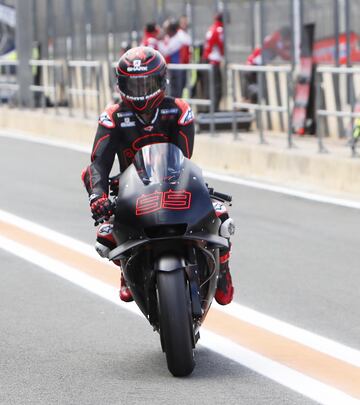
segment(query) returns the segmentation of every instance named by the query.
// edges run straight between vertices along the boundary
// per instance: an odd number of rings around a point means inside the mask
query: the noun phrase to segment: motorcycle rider
[[[116,155],[118,159],[121,173],[131,164],[136,152],[144,146],[155,143],[169,142],[178,146],[187,158],[191,158],[193,150],[194,136],[194,117],[190,106],[183,100],[165,96],[165,92],[167,81],[167,66],[164,58],[158,51],[148,47],[141,46],[128,50],[119,60],[116,70],[118,87],[121,95],[120,103],[107,106],[105,110],[100,116],[91,156],[91,164],[83,170],[82,179],[89,195],[89,199],[92,216],[96,222],[109,221],[98,227],[96,249],[102,257],[107,257],[110,250],[117,246],[112,235],[112,222],[107,220],[113,215],[111,202],[108,198],[109,188],[109,176]],[[221,305],[229,304],[233,297],[233,289],[229,266],[230,248],[220,252],[220,272],[215,299]],[[121,271],[120,286],[120,299],[127,302],[132,301],[132,295]],[[225,205],[214,201],[214,210],[222,222],[229,218]]]
[[[212,65],[213,69],[213,75],[215,98],[215,111],[219,111],[219,106],[222,96],[222,79],[221,64],[224,58],[224,38],[223,17],[223,13],[217,13],[214,18],[214,22],[209,28],[206,34],[202,58],[204,62]]]
[[[159,40],[161,36],[161,30],[159,26],[154,22],[151,22],[146,24],[141,45],[151,47],[155,49],[158,49]]]

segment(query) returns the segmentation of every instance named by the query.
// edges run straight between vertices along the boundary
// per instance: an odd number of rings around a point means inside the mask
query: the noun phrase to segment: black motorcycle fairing
[[[122,174],[120,180],[120,188],[116,203],[116,209],[115,214],[116,222],[131,226],[137,229],[143,229],[152,226],[162,224],[170,224],[187,223],[190,229],[197,229],[196,225],[204,221],[207,217],[216,218],[209,194],[202,177],[201,171],[191,162],[186,159],[182,173],[178,181],[172,184],[167,182],[161,183],[150,183],[145,185],[137,174],[137,171],[133,165],[129,166]],[[162,193],[168,193],[169,198],[173,192],[181,192],[188,193],[189,202],[189,206],[178,208],[159,208],[155,205],[160,203]],[[191,197],[196,194],[196,198]]]
[[[228,247],[227,240],[218,236],[218,232],[221,222],[216,216],[210,199],[208,190],[203,179],[201,170],[186,158],[182,158],[181,169],[177,171],[178,177],[176,181],[153,182],[149,176],[139,176],[139,165],[136,169],[135,164],[130,165],[122,174],[120,178],[120,188],[116,203],[114,227],[114,236],[119,248],[117,254],[125,250],[119,246],[129,241],[140,240],[145,241],[151,239],[148,231],[159,226],[184,226],[184,237],[191,239],[209,239],[209,242]],[[183,207],[177,206],[176,198],[182,198]],[[159,204],[164,204],[161,208]],[[111,258],[116,257],[112,254]]]
[[[193,243],[206,241],[211,247],[216,248],[229,248],[229,242],[226,238],[216,235],[206,234],[200,233],[193,233],[179,237],[159,237],[155,239],[151,239],[141,236],[140,239],[130,240],[126,241],[118,246],[109,253],[109,260],[113,260],[120,259],[129,251],[134,248],[147,244],[151,245],[152,242],[157,241],[164,241],[171,240],[180,242],[185,240],[193,242]],[[123,227],[120,231],[123,236],[125,234]]]

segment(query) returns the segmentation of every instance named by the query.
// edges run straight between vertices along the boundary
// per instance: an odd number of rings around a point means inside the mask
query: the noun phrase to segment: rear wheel
[[[163,349],[166,354],[168,369],[174,376],[179,377],[188,375],[193,371],[195,364],[193,353],[193,347],[191,311],[189,296],[183,269],[169,272],[159,272],[157,276],[157,282],[159,305],[160,331]]]

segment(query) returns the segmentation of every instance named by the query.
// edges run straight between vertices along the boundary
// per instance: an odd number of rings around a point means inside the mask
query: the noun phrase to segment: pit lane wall
[[[336,195],[344,194],[356,199],[360,199],[360,160],[347,157],[338,157],[333,154],[317,154],[315,148],[310,150],[296,149],[288,150],[283,146],[278,148],[268,145],[248,144],[244,142],[235,142],[230,134],[222,134],[216,137],[201,134],[196,137],[195,142],[194,159],[203,169],[225,173],[253,179],[260,179],[275,184]],[[37,111],[19,110],[2,107],[0,111],[0,129],[13,130],[49,139],[66,141],[84,145],[92,145],[97,125],[96,119],[94,122],[81,119],[44,114]]]

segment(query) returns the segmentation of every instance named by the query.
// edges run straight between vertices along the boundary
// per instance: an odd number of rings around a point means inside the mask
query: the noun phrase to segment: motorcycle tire
[[[166,355],[168,370],[176,377],[181,377],[189,375],[193,370],[195,366],[193,348],[191,310],[189,294],[183,269],[169,272],[159,272],[157,276],[157,282],[159,306],[160,330],[162,345]]]

